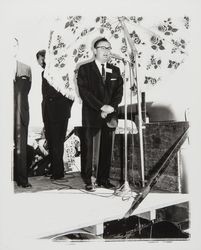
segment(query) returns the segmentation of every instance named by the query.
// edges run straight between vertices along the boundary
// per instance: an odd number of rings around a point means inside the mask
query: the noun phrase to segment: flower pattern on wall
[[[99,37],[106,37],[110,42],[112,46],[112,52],[129,61],[133,60],[130,47],[124,34],[124,31],[118,17],[113,17],[101,16],[95,17],[73,16],[69,16],[64,19],[56,19],[56,28],[51,31],[48,45],[47,64],[45,72],[45,76],[50,83],[59,91],[71,99],[75,97],[75,74],[79,65],[93,59],[92,42]],[[136,16],[131,16],[127,17],[119,17],[123,20],[128,31],[133,45],[137,51],[137,55],[134,59],[137,66],[138,74],[138,79],[141,85],[150,85],[154,86],[164,80],[166,76],[171,73],[183,64],[187,55],[188,42],[188,32],[190,19],[186,16],[178,18],[154,18],[151,21],[149,17]],[[125,70],[125,66],[120,59],[112,58],[110,62],[119,66],[123,74]],[[126,81],[129,81],[129,75],[125,76]]]

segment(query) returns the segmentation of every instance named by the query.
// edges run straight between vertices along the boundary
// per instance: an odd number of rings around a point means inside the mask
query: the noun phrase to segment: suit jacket
[[[118,105],[121,101],[123,93],[123,80],[121,76],[119,68],[113,65],[107,63],[107,67],[109,72],[108,73],[106,69],[106,79],[104,84],[102,77],[98,68],[94,60],[81,66],[78,71],[78,77],[77,82],[80,96],[83,102],[82,107],[82,125],[85,127],[94,127],[98,128],[102,127],[106,120],[107,119],[102,119],[101,114],[101,107],[106,104],[111,105],[116,110],[113,114],[114,116],[117,111]]]
[[[23,124],[24,126],[28,126],[29,120],[29,107],[28,96],[31,86],[31,68],[27,65],[17,61],[16,76],[15,75],[14,86],[14,115],[15,123],[19,124]]]
[[[44,72],[42,72],[42,93],[43,97],[42,106],[42,112],[43,120],[44,122],[48,120],[48,121],[53,122],[60,122],[66,119],[66,118],[70,118],[71,114],[71,109],[73,102],[73,101],[64,96],[48,83],[48,81],[43,77]]]

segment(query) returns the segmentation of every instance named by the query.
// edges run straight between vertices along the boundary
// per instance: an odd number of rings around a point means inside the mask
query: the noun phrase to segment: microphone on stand
[[[120,56],[116,54],[111,53],[110,56],[112,58],[117,59],[123,62],[124,65],[126,65],[126,63],[130,64],[130,61],[127,60]]]
[[[110,56],[110,57],[120,60],[124,61],[126,60],[122,57],[116,54],[111,53]]]

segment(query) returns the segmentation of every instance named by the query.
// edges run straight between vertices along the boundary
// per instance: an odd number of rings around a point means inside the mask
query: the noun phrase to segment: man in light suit
[[[80,96],[83,102],[82,105],[82,124],[84,128],[84,138],[81,142],[86,151],[83,162],[85,162],[83,177],[85,181],[87,191],[95,191],[96,184],[107,188],[111,188],[115,186],[109,182],[109,174],[111,162],[112,144],[112,139],[115,128],[117,124],[117,109],[123,95],[123,80],[121,76],[119,68],[107,62],[110,58],[111,44],[104,38],[100,38],[94,44],[94,50],[95,60],[80,66],[78,73],[78,77],[77,82]]]
[[[23,63],[16,60],[16,71],[14,81],[14,179],[18,186],[25,188],[31,187],[31,185],[28,181],[28,177],[27,154],[27,139],[28,135],[29,113],[29,107],[28,96],[31,86],[31,80],[32,82],[31,73],[31,68],[27,65]],[[18,47],[18,40],[16,40],[17,45]]]

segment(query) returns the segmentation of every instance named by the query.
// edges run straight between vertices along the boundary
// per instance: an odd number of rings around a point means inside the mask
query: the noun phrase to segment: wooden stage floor
[[[14,186],[14,191],[15,193],[9,201],[8,208],[11,209],[10,218],[13,226],[9,229],[14,237],[22,237],[28,239],[38,239],[52,235],[60,234],[69,231],[92,226],[94,233],[101,234],[103,230],[103,223],[111,220],[123,218],[134,200],[136,193],[133,193],[133,196],[128,199],[124,199],[120,196],[114,195],[114,191],[101,188],[97,188],[96,192],[92,193],[86,192],[84,188],[84,184],[81,179],[79,173],[71,173],[65,177],[69,180],[66,183],[60,184],[53,182],[47,177],[33,177],[29,179],[34,188],[31,189],[24,189]],[[154,219],[156,209],[158,209],[177,204],[189,201],[189,194],[169,193],[149,193],[133,214],[141,216],[148,215],[150,219]],[[18,226],[18,225],[20,225],[20,231]]]

